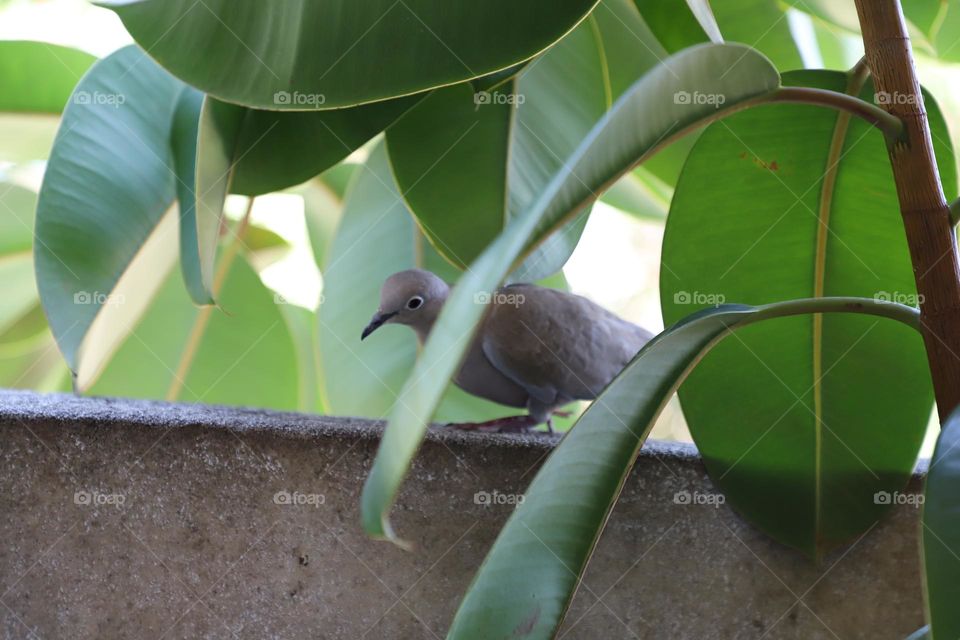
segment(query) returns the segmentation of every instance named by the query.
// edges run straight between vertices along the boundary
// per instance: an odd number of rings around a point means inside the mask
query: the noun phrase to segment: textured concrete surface
[[[375,451],[380,423],[236,409],[0,391],[0,638],[206,638],[269,639],[442,638],[464,590],[512,506],[510,496],[522,491],[551,447],[552,441],[534,437],[432,432],[418,457],[393,518],[399,532],[418,545],[412,553],[366,539],[358,526],[358,496]],[[922,624],[916,508],[902,506],[855,544],[817,565],[763,537],[724,506],[675,503],[676,492],[713,493],[708,478],[691,448],[651,443],[642,455],[607,528],[566,621],[565,639],[902,638]],[[505,496],[477,504],[482,494]]]

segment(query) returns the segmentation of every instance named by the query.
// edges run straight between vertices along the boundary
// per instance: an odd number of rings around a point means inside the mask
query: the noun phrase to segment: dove
[[[559,408],[576,400],[593,400],[651,338],[650,332],[615,315],[584,297],[531,284],[509,284],[486,296],[478,293],[478,302],[487,302],[488,306],[453,382],[466,392],[502,405],[525,408],[528,413],[484,422],[457,424],[457,428],[507,431],[525,431],[543,423],[553,433],[552,415],[565,415]],[[394,273],[383,283],[378,309],[360,335],[363,341],[384,324],[399,324],[411,327],[422,345],[426,341],[450,291],[449,285],[433,273],[418,268]]]

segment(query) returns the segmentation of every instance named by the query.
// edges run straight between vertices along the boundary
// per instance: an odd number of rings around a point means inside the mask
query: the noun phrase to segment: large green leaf
[[[473,302],[477,291],[491,291],[535,245],[535,239],[546,237],[550,230],[561,227],[632,167],[677,136],[779,87],[779,75],[765,58],[742,45],[700,45],[670,57],[636,82],[598,123],[528,211],[515,218],[502,233],[471,266],[453,290],[414,369],[395,404],[373,468],[364,489],[362,507],[364,527],[371,535],[396,539],[386,518],[400,485],[423,436],[426,426],[468,344],[463,338],[473,332],[485,308]],[[718,109],[707,101],[678,99],[682,92],[724,96],[724,109]]]
[[[35,282],[32,254],[32,235],[37,198],[36,193],[15,184],[0,182],[0,279],[3,283],[4,294],[0,299],[0,386],[11,388],[28,388],[48,391],[61,389],[69,373],[60,357],[41,308]]]
[[[301,372],[288,324],[274,298],[244,259],[236,258],[229,266],[218,295],[225,313],[211,307],[198,308],[192,303],[176,270],[167,268],[163,285],[138,323],[131,331],[91,390],[90,394],[161,399],[262,407],[290,410],[302,409],[301,394],[308,394],[303,401],[308,402],[311,391],[300,387]]]
[[[761,307],[727,305],[694,314],[654,338],[603,392],[544,463],[486,557],[459,608],[448,635],[449,640],[514,637],[521,628],[525,639],[552,639],[560,625],[600,535],[640,449],[662,409],[702,356],[730,333],[752,323],[788,315],[825,311],[868,313],[893,318],[917,327],[917,311],[900,306],[858,299],[795,300]]]
[[[726,40],[745,43],[764,54],[781,70],[795,69],[804,66],[798,48],[792,36],[784,5],[778,0],[716,0],[708,5],[707,12],[711,10],[720,31]],[[634,0],[652,30],[671,53],[696,44],[710,40],[704,28],[691,11],[672,0]],[[715,41],[717,34],[713,25],[709,25],[711,36]],[[705,10],[700,7],[694,10],[702,14]],[[828,0],[835,4],[849,4],[833,0]],[[687,1],[693,6],[701,3]]]
[[[344,212],[325,263],[321,267],[324,282],[323,297],[318,315],[321,368],[326,373],[324,394],[330,413],[381,418],[388,413],[413,366],[417,352],[416,339],[412,331],[403,327],[385,327],[361,345],[359,335],[376,309],[381,285],[388,276],[401,270],[417,267],[433,271],[449,282],[455,281],[460,274],[431,248],[417,228],[398,191],[391,175],[384,146],[381,142],[373,150],[365,165],[358,169],[344,206]],[[480,420],[507,415],[515,410],[470,397],[454,387],[447,394],[439,412],[439,419],[451,421]]]
[[[874,492],[902,489],[910,474],[929,419],[933,398],[922,340],[908,329],[851,316],[787,319],[754,327],[711,353],[679,393],[684,414],[713,479],[727,494],[731,505],[775,539],[813,554],[824,552],[868,528],[888,506],[873,502]],[[669,325],[695,310],[723,300],[759,304],[804,297],[847,295],[895,299],[915,305],[915,284],[892,177],[882,135],[849,115],[802,105],[772,105],[749,110],[710,126],[700,137],[686,163],[676,190],[664,236],[660,289],[664,320]],[[955,194],[954,161],[942,115],[928,95],[927,104],[937,152],[946,192]],[[845,91],[847,74],[827,70],[785,73],[784,84]],[[841,143],[831,155],[831,145],[838,122],[847,122]],[[865,87],[862,95],[868,100],[874,89]],[[831,197],[823,199],[825,181]]]
[[[79,79],[95,61],[95,57],[79,50],[43,42],[25,41],[0,41],[0,160],[18,162],[46,157],[55,133],[59,116]]]
[[[907,22],[908,30],[913,46],[919,50],[948,62],[960,62],[960,6],[948,0],[909,0],[902,3],[902,9]],[[786,0],[793,8],[809,13],[829,24],[856,34],[861,33],[855,3],[837,2],[833,0]]]
[[[932,638],[941,640],[960,637],[960,611],[956,605],[960,594],[960,411],[955,410],[942,427],[930,464],[925,484],[922,523],[922,553],[927,611],[927,616]]]
[[[223,208],[228,193],[255,195],[281,190],[305,181],[337,163],[380,131],[413,105],[420,98],[402,98],[353,108],[319,112],[284,112],[257,110],[223,102],[207,97],[199,117],[199,132],[197,140],[195,174],[191,163],[183,162],[180,180],[187,190],[179,197],[183,207],[182,227],[196,227],[182,234],[182,261],[186,280],[193,299],[200,304],[212,303],[211,286]]]
[[[603,0],[586,21],[523,70],[515,80],[488,91],[475,91],[470,85],[461,84],[436,91],[386,132],[393,172],[405,198],[431,244],[451,262],[461,268],[471,263],[515,217],[528,208],[608,108],[633,82],[667,55],[644,23],[631,0]],[[572,224],[552,237],[517,273],[518,280],[536,280],[559,270],[575,247],[586,221],[587,210]]]
[[[37,209],[35,258],[38,288],[52,331],[80,389],[88,387],[162,283],[163,275],[176,258],[176,210],[172,206],[175,192],[170,139],[174,114],[183,85],[148,59],[140,49],[131,45],[96,63],[77,86],[74,99],[65,110],[46,170]]]
[[[536,55],[562,36],[589,12],[596,0],[530,0],[523,2],[504,0],[453,4],[444,0],[368,0],[362,3],[351,0],[332,0],[265,3],[254,0],[207,0],[199,6],[191,0],[101,0],[100,4],[116,11],[135,40],[166,68],[190,84],[218,98],[251,107],[302,110],[350,106],[413,93],[493,73]]]

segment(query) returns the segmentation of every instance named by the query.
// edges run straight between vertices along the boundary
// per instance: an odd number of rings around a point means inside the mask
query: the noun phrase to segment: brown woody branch
[[[882,106],[904,123],[904,135],[888,148],[919,296],[924,339],[939,413],[942,421],[960,402],[960,267],[958,263],[957,246],[950,219],[950,211],[941,187],[922,95],[915,70],[911,46],[899,0],[855,0],[862,31],[866,57],[878,94],[891,96]]]

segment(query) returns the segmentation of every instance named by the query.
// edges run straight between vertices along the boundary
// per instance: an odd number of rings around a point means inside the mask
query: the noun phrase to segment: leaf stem
[[[761,101],[772,103],[779,102],[809,104],[828,107],[847,112],[864,120],[881,130],[889,141],[895,141],[900,138],[904,131],[903,123],[898,117],[875,105],[849,94],[823,89],[807,87],[781,87],[766,96],[766,100]]]

